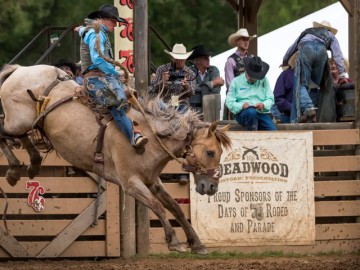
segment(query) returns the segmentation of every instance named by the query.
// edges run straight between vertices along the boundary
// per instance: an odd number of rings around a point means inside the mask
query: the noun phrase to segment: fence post
[[[220,120],[221,100],[221,95],[219,94],[211,94],[209,95],[204,95],[203,98],[203,109],[204,121],[207,122],[219,121]]]

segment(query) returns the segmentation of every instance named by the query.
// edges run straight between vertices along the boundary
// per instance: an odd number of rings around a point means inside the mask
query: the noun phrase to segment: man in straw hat
[[[236,47],[237,49],[227,60],[225,66],[225,81],[227,89],[226,93],[228,93],[230,84],[232,80],[236,77],[240,75],[245,71],[243,59],[246,57],[254,57],[250,54],[248,52],[250,41],[256,37],[256,35],[250,36],[246,28],[241,28],[236,32],[232,34],[228,37],[228,42],[231,47]],[[234,119],[226,106],[224,106],[224,112],[223,119],[226,120]]]
[[[195,93],[195,74],[190,68],[185,65],[185,62],[192,53],[192,51],[188,52],[183,44],[174,44],[172,51],[165,50],[163,51],[171,56],[171,62],[158,67],[155,76],[151,82],[150,93],[155,94],[160,94],[166,104],[176,107],[180,111],[186,111],[189,106],[189,98]]]
[[[144,152],[144,146],[148,141],[147,137],[142,136],[139,130],[135,130],[133,126],[133,122],[126,116],[127,100],[124,90],[125,87],[120,80],[120,73],[114,67],[120,64],[114,60],[111,44],[108,36],[108,32],[113,32],[118,23],[128,23],[124,19],[119,17],[118,9],[112,5],[102,5],[98,10],[89,14],[87,19],[88,25],[85,27],[76,27],[74,31],[78,31],[81,37],[80,52],[82,70],[85,78],[84,83],[93,102],[100,106],[108,108],[117,126],[127,137],[132,145],[139,150],[138,153]]]
[[[211,94],[220,94],[221,86],[224,85],[224,80],[220,76],[219,69],[215,66],[210,65],[211,52],[203,45],[198,45],[192,48],[193,52],[188,59],[192,61],[195,64],[190,67],[196,75],[197,74],[196,78],[195,93],[189,100],[191,106],[200,113],[203,113],[202,104],[203,96]]]
[[[271,109],[274,103],[274,96],[271,88],[268,79],[265,77],[269,69],[269,65],[261,60],[261,58],[256,56],[244,58],[245,73],[244,73],[237,77],[231,82],[229,92],[226,99],[226,104],[231,112],[235,115],[235,120],[247,130],[255,131],[258,130],[276,130],[276,127],[269,115]]]
[[[331,51],[332,57],[335,61],[340,73],[341,78],[340,83],[346,83],[346,76],[345,67],[343,63],[344,58],[340,48],[339,43],[335,36],[337,30],[330,25],[328,21],[322,21],[321,23],[313,22],[313,27],[305,30],[288,49],[283,59],[283,65],[287,65],[290,58],[295,52],[299,51],[299,56],[297,62],[297,67],[294,85],[294,96],[292,104],[291,122],[299,122],[304,117],[313,122],[317,121],[322,122],[331,122],[336,121],[335,94],[329,74],[327,49]],[[316,93],[312,92],[314,100],[319,100],[317,113],[313,101],[308,94],[311,89],[310,82],[312,81],[318,86],[314,88]],[[321,91],[316,90],[321,88]]]

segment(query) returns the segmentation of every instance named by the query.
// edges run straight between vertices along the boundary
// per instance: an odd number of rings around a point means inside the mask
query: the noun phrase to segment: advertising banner
[[[231,151],[224,151],[221,158],[220,171],[221,178],[219,184],[218,192],[213,196],[199,195],[195,190],[194,180],[191,176],[190,192],[191,204],[191,222],[203,243],[210,247],[216,246],[305,245],[315,244],[315,220],[313,166],[313,137],[312,132],[228,132],[233,144]]]

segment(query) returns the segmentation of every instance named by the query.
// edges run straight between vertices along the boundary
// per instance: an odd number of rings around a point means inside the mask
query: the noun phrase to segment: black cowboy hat
[[[56,63],[55,62],[54,66],[59,67],[64,66],[68,66],[71,70],[74,75],[75,76],[77,68],[75,63],[73,63],[65,59],[61,59]]]
[[[201,56],[210,56],[213,54],[204,47],[206,46],[200,45],[196,45],[198,46],[194,46],[191,50],[193,50],[193,53],[189,56],[188,60],[191,60]]]
[[[128,22],[124,19],[119,17],[119,13],[117,7],[116,7],[112,5],[105,4],[100,7],[99,10],[91,13],[87,16],[90,20],[91,19],[108,18],[117,20],[119,22],[126,23]]]
[[[269,69],[269,65],[266,63],[262,61],[260,57],[255,56],[253,57],[248,57],[244,58],[245,71],[251,78],[259,80],[263,79],[267,73]]]

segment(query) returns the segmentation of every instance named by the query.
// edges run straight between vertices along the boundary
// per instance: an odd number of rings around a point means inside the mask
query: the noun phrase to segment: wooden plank
[[[317,224],[316,227],[316,240],[341,240],[356,239],[360,239],[360,223],[351,223],[347,224]]]
[[[65,249],[69,246],[92,224],[94,220],[95,208],[95,201],[94,201],[80,214],[55,238],[43,249],[40,252],[36,257],[38,258],[59,257],[63,253]],[[103,214],[106,210],[106,201],[107,191],[104,191],[99,198],[99,205],[98,209],[97,216],[98,217]]]
[[[93,241],[77,241],[71,244],[59,257],[64,258],[70,258],[99,257],[106,257],[105,248],[105,241],[97,241],[91,240]],[[30,252],[28,253],[34,254],[33,257],[42,249],[50,243],[48,241],[40,242],[34,241],[32,242],[18,242],[23,246]],[[9,258],[11,257],[7,252],[0,248],[0,258]]]
[[[44,158],[42,162],[42,166],[72,166],[71,164],[66,161],[62,158],[61,158],[55,151],[42,156],[44,157]],[[29,165],[30,161],[29,156],[26,150],[13,150],[14,153],[17,158],[22,162]],[[0,165],[3,166],[8,166],[8,162],[5,156],[6,155],[1,155],[0,158]]]
[[[107,182],[106,211],[106,253],[108,257],[120,257],[120,226],[119,222],[120,222],[119,214],[120,208],[119,210],[120,198],[120,188],[119,186],[109,182]]]
[[[50,220],[42,219],[40,220],[8,220],[7,223],[9,234],[15,237],[20,236],[56,236],[73,221],[71,220]],[[90,227],[80,235],[84,236],[105,235],[105,220],[99,220],[97,226]],[[0,221],[0,227],[4,228],[4,223]],[[46,216],[43,217],[46,218]]]
[[[338,181],[324,181],[316,182],[314,183],[315,187],[315,196],[360,196],[360,180],[340,181],[342,180]]]
[[[89,177],[37,177],[31,180],[27,177],[23,177],[17,182],[16,186],[10,186],[6,181],[5,177],[0,177],[0,181],[3,189],[6,194],[25,193],[29,193],[29,190],[26,190],[26,181],[36,181],[40,182],[42,187],[45,189],[45,193],[97,193],[97,186],[95,182]]]
[[[45,215],[50,214],[55,215],[78,214],[82,212],[89,204],[96,199],[90,198],[45,198],[45,207],[44,211],[40,212],[35,212],[27,203],[27,198],[8,198],[8,209],[7,214],[10,215],[37,214]],[[2,207],[5,203],[5,200],[2,198],[0,198],[0,204]]]
[[[315,254],[329,252],[338,252],[345,253],[358,252],[360,248],[360,238],[355,240],[326,240],[316,241],[315,245],[297,246],[243,246],[218,247],[207,247],[210,252],[217,251],[221,250],[221,252],[232,252],[248,254],[255,253],[274,252],[278,252],[300,254]],[[161,253],[166,254],[170,252],[165,244],[151,244],[151,254],[157,254]],[[189,251],[191,249],[186,249]]]
[[[188,204],[180,204],[180,207],[184,213],[186,219],[190,219],[190,205]],[[157,216],[151,211],[149,211],[149,219],[152,220],[158,220]],[[166,217],[169,219],[175,219],[173,215],[167,210],[166,211]]]
[[[334,172],[355,171],[360,171],[360,156],[336,156],[334,157],[314,157],[314,172]]]
[[[12,257],[21,257],[21,258],[30,256],[26,248],[25,248],[11,235],[2,227],[0,227],[0,246],[8,252],[11,256]]]
[[[360,200],[349,200],[347,201],[321,201],[315,202],[315,216],[318,217],[332,217],[353,216],[360,216]]]
[[[190,195],[189,184],[183,185],[181,185],[177,183],[164,183],[164,186],[167,192],[174,198],[190,198]]]
[[[355,1],[347,0],[340,0],[340,2],[344,8],[347,12],[350,17],[353,17],[354,15],[354,4],[353,2]]]
[[[121,207],[120,211],[121,233],[122,244],[121,245],[121,256],[125,258],[129,258],[136,255],[136,235],[135,216],[136,218],[135,211],[135,199],[127,194],[121,188]]]
[[[359,130],[357,129],[347,129],[343,130],[314,130],[313,133],[313,144],[316,145],[356,145],[360,144],[360,139]]]

